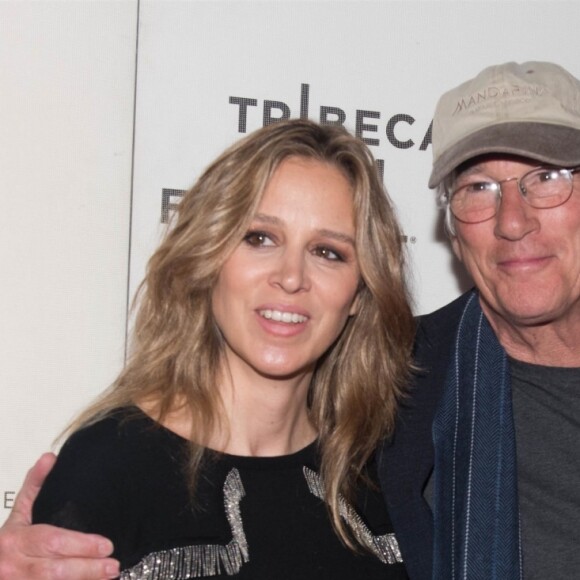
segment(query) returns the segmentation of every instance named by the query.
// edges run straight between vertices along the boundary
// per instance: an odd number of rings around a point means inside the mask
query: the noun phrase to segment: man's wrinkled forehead
[[[462,163],[456,168],[453,174],[455,180],[461,177],[465,177],[477,173],[485,172],[486,168],[486,164],[493,162],[499,162],[503,161],[520,163],[534,167],[540,166],[540,163],[532,158],[516,155],[497,153],[490,153],[473,157]]]

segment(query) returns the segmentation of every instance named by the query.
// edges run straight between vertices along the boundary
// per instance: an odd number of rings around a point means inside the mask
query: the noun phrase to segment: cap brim
[[[437,187],[445,177],[461,164],[466,161],[475,157],[491,153],[499,153],[517,155],[545,163],[565,167],[580,165],[580,129],[559,125],[534,122],[506,122],[482,129],[467,136],[455,144],[435,161],[428,185],[431,189]]]

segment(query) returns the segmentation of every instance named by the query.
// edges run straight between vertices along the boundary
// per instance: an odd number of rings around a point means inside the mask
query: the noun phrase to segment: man
[[[580,565],[580,552],[577,548],[580,525],[580,465],[573,456],[580,442],[580,399],[574,391],[580,384],[580,172],[580,82],[558,66],[548,63],[507,64],[490,68],[442,97],[435,113],[433,132],[434,164],[429,186],[439,188],[453,249],[472,277],[477,288],[436,312],[420,319],[416,343],[417,377],[401,412],[394,439],[379,454],[379,472],[401,550],[411,579],[488,579],[535,578],[573,578]],[[114,577],[116,569],[108,571],[110,547],[103,539],[29,524],[31,503],[53,459],[43,458],[29,474],[12,515],[0,533],[0,579],[46,578],[83,580]]]
[[[438,188],[453,249],[468,271],[477,289],[421,320],[416,341],[416,361],[421,370],[399,421],[393,444],[383,453],[381,470],[385,493],[410,578],[520,578],[522,555],[524,578],[578,578],[580,563],[580,463],[575,458],[580,442],[580,190],[580,82],[555,64],[532,62],[491,67],[442,97],[436,110],[433,129],[434,164],[429,185]],[[433,517],[425,499],[432,503]]]

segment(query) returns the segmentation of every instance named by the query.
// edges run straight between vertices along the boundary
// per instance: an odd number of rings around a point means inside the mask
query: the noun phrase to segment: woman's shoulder
[[[146,415],[138,407],[126,407],[112,410],[105,416],[77,430],[70,435],[58,453],[57,461],[44,486],[71,491],[74,486],[99,492],[103,489],[113,488],[117,490],[127,487],[141,477],[151,480],[151,474],[176,469],[178,465],[182,465],[188,449],[187,442]]]
[[[149,456],[157,448],[178,448],[185,445],[185,440],[168,430],[144,413],[137,407],[124,407],[109,411],[106,415],[93,422],[81,427],[70,435],[62,447],[59,454],[59,461],[63,461],[80,454],[85,461],[90,460],[96,461],[100,458],[106,458],[107,463],[111,463],[114,459],[125,460],[127,456],[134,458],[135,454],[140,455],[144,454]]]
[[[82,506],[86,510],[92,510],[97,514],[105,505],[109,508],[128,509],[127,498],[136,498],[144,493],[142,485],[135,485],[140,481],[155,481],[151,474],[162,473],[169,468],[177,469],[182,462],[187,446],[185,441],[167,430],[136,408],[131,407],[113,410],[104,417],[72,433],[61,448],[55,465],[46,480],[34,506],[34,520],[56,523],[55,514],[60,513],[68,505]],[[70,522],[66,527],[73,527]]]

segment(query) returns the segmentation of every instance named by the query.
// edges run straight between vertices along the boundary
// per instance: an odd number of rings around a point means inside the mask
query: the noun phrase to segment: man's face
[[[472,277],[481,294],[482,306],[491,319],[499,317],[513,326],[521,327],[551,323],[575,321],[580,324],[580,176],[576,172],[573,179],[574,188],[570,199],[562,205],[548,209],[537,209],[530,206],[522,198],[515,180],[502,183],[502,199],[496,215],[487,221],[473,224],[455,221],[456,236],[452,241],[453,249]],[[457,184],[467,181],[498,181],[521,176],[539,164],[533,161],[496,157],[487,157],[474,160],[458,177]]]

